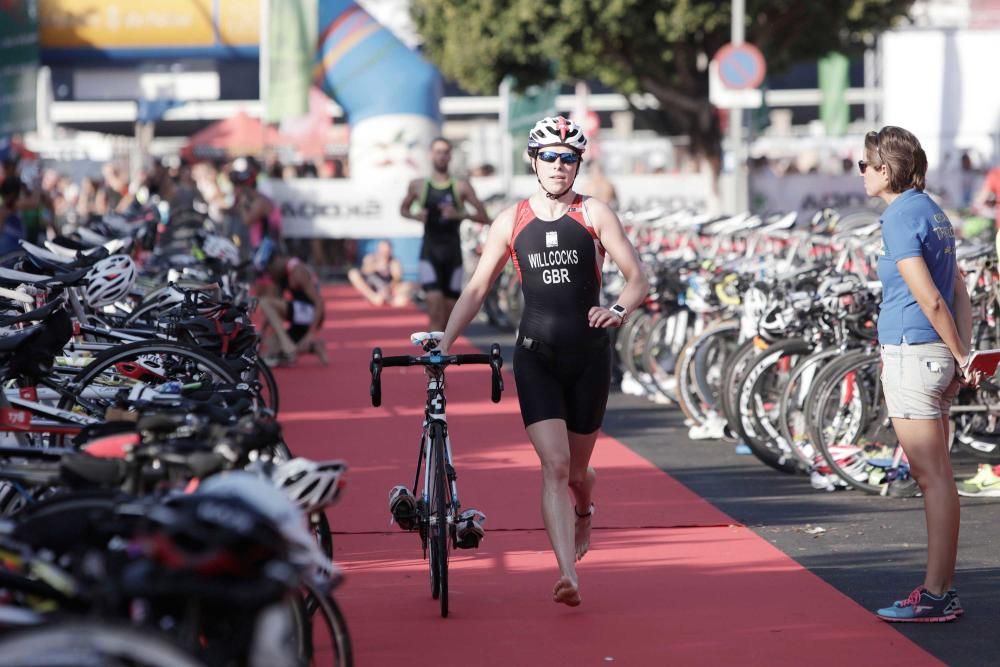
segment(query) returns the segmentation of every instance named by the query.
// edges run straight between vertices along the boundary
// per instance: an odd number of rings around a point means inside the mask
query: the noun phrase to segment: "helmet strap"
[[[538,175],[537,166],[537,156],[534,157],[534,170],[536,177],[536,179],[545,194],[546,198],[552,200],[557,200],[563,196],[571,190],[579,173],[579,166],[580,162],[577,163],[577,168],[573,179],[563,191],[557,194],[550,193],[545,187]]]

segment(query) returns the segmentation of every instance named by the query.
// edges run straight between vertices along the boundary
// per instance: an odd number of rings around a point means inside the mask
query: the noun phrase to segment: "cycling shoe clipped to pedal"
[[[418,517],[416,499],[405,485],[397,485],[390,491],[389,498],[389,509],[393,519],[403,530],[414,530],[418,524]]]
[[[455,540],[455,547],[461,549],[468,549],[477,548],[484,537],[485,533],[482,524],[486,521],[486,516],[478,510],[472,509],[467,509],[460,514],[456,523]]]

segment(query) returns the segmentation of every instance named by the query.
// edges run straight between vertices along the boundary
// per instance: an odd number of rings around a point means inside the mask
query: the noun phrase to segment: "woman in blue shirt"
[[[916,137],[903,128],[888,126],[865,136],[865,159],[859,162],[867,195],[883,199],[888,205],[881,218],[883,242],[877,270],[883,285],[883,300],[878,321],[879,342],[882,348],[882,380],[889,416],[924,499],[928,537],[928,562],[925,580],[910,596],[876,612],[881,619],[894,622],[940,622],[953,620],[963,612],[953,585],[960,519],[959,501],[950,462],[948,441],[950,406],[961,381],[974,384],[981,378],[965,376],[971,338],[971,304],[956,261],[954,231],[948,218],[924,191],[927,158]]]

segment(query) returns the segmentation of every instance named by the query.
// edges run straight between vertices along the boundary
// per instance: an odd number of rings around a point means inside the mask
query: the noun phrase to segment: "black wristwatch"
[[[620,304],[616,304],[610,307],[609,310],[618,316],[624,324],[627,317],[628,313],[626,308]]]

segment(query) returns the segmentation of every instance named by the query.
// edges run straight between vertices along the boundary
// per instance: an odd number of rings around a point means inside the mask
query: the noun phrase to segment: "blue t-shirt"
[[[24,233],[20,218],[15,214],[11,213],[3,221],[2,229],[0,229],[0,256],[16,251],[20,248],[19,241],[24,238]]]
[[[906,258],[922,257],[937,288],[949,308],[953,313],[953,293],[956,270],[954,231],[948,218],[926,193],[911,189],[900,194],[886,209],[881,216],[882,234],[882,247],[877,267],[878,274],[883,286],[883,299],[878,320],[878,337],[881,344],[910,344],[936,342],[942,340],[925,315],[899,272],[896,263]]]

